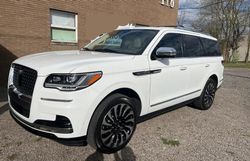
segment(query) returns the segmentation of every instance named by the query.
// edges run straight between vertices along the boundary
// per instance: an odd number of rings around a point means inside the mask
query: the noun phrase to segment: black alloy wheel
[[[130,140],[136,128],[137,118],[136,102],[137,100],[122,94],[114,94],[109,96],[101,102],[94,113],[90,122],[89,128],[88,130],[87,141],[89,144],[100,152],[105,153],[112,153],[116,152],[126,146]]]
[[[217,88],[216,87],[216,83],[215,85],[214,81],[209,81],[209,82],[206,87],[203,99],[203,103],[205,108],[208,108],[212,106],[214,100],[215,94]]]
[[[101,140],[102,144],[106,146],[108,148],[117,148],[127,142],[131,136],[134,130],[135,122],[135,114],[131,106],[127,104],[121,103],[112,107],[105,116],[102,122],[100,134],[101,134]]]
[[[214,101],[216,90],[217,92],[217,84],[216,80],[215,80],[211,78],[209,78],[202,92],[201,96],[194,100],[193,104],[191,105],[201,110],[208,110],[212,105]]]

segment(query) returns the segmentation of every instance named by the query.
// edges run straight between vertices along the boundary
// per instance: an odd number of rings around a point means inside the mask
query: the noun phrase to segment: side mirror
[[[156,53],[156,57],[159,58],[165,58],[176,57],[176,50],[174,48],[168,47],[161,47],[157,49]]]

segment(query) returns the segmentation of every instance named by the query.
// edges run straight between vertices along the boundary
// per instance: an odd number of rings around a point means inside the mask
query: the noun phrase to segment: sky
[[[192,22],[198,17],[197,15],[199,11],[198,9],[193,9],[191,8],[196,8],[202,6],[202,4],[200,4],[200,1],[202,0],[179,0],[179,10],[178,15],[181,15],[183,11],[184,13],[185,11],[185,17],[183,25],[185,27],[191,27]],[[243,6],[247,5],[250,5],[250,0],[245,0],[245,5]],[[182,9],[185,8],[185,10]]]
[[[183,24],[184,27],[190,27],[192,22],[194,21],[197,16],[196,15],[198,14],[198,10],[191,9],[189,8],[194,8],[200,6],[200,0],[179,0],[179,10],[178,14],[179,16],[185,12],[185,18]],[[185,10],[182,9],[185,8]]]

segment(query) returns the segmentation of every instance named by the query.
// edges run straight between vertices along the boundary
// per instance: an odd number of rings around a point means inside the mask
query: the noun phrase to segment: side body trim
[[[201,91],[201,89],[194,91],[180,96],[176,97],[173,98],[168,100],[157,103],[156,103],[152,105],[151,106],[151,107],[155,106],[168,102],[172,101],[176,99],[190,95],[195,93]]]

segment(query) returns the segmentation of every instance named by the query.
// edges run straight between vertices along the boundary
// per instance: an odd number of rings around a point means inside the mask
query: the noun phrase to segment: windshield
[[[117,30],[107,34],[105,34],[95,40],[83,48],[85,50],[91,51],[106,52],[118,53],[134,55],[141,55],[147,46],[152,40],[158,32],[158,30],[132,29],[130,30]]]

